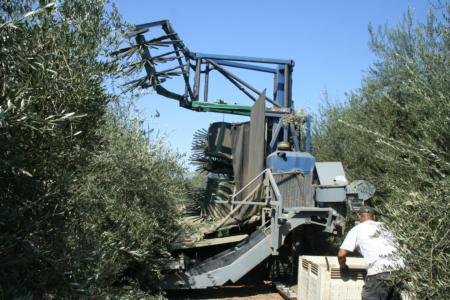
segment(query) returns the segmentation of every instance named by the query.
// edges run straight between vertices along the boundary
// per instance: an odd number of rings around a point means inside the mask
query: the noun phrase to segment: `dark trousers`
[[[386,272],[385,273],[381,273],[373,275],[367,276],[363,287],[362,294],[362,300],[401,300],[401,294],[397,291],[396,287],[390,279],[390,273]]]

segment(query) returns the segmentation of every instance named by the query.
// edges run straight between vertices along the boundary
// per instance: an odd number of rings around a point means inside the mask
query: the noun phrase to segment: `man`
[[[338,255],[338,259],[341,270],[345,273],[348,268],[346,264],[346,257],[348,253],[358,249],[364,259],[367,269],[367,275],[362,292],[362,300],[378,300],[401,299],[400,295],[396,290],[394,285],[389,282],[390,272],[397,270],[405,266],[403,259],[398,255],[396,245],[397,243],[391,232],[386,229],[382,223],[375,221],[375,211],[372,207],[364,206],[359,211],[359,219],[360,223],[350,230],[340,248]]]

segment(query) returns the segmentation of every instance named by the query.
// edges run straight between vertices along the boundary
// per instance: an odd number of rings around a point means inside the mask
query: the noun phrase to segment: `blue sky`
[[[402,20],[404,14],[408,8],[412,9],[415,19],[421,21],[425,20],[429,7],[428,1],[398,0],[305,1],[283,0],[274,1],[264,0],[229,0],[225,1],[201,0],[183,1],[115,0],[119,11],[127,22],[138,24],[165,19],[169,19],[173,27],[191,51],[207,53],[290,59],[296,60],[293,75],[293,97],[296,108],[303,108],[310,112],[317,112],[326,90],[331,101],[341,101],[345,99],[345,93],[357,89],[365,72],[375,59],[368,47],[369,36],[367,24],[371,23],[375,26],[387,24],[393,26]],[[184,153],[189,153],[193,132],[199,129],[208,127],[209,123],[217,121],[238,121],[243,119],[227,115],[212,113],[199,113],[180,108],[177,102],[152,93],[141,98],[137,103],[147,116],[155,115],[157,110],[160,114],[159,118],[150,118],[150,126],[162,133],[168,133],[170,146]],[[234,99],[239,96],[217,79],[217,86],[211,93],[222,99]],[[262,90],[270,82],[246,73],[241,75],[243,79],[256,82],[255,86]]]

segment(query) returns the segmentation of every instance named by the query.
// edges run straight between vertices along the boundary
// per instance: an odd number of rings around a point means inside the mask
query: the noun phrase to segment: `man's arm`
[[[345,269],[347,268],[346,263],[346,256],[348,255],[349,251],[341,248],[338,252],[338,261],[341,269]]]
[[[339,249],[338,254],[338,260],[341,270],[345,270],[349,268],[347,266],[346,263],[346,258],[348,254],[349,253],[354,251],[356,247],[357,233],[356,227],[355,227],[351,230],[350,230]]]

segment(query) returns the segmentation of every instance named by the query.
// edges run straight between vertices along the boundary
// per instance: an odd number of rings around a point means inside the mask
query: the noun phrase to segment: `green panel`
[[[252,106],[229,104],[217,103],[212,103],[196,101],[192,101],[192,108],[199,111],[223,113],[239,115],[250,116],[250,114]]]

